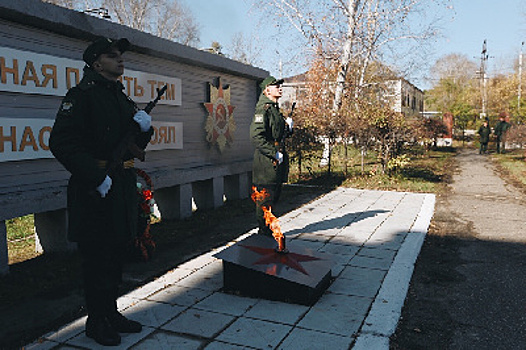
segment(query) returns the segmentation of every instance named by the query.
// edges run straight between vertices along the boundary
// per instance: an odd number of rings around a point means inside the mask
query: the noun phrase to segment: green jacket
[[[106,170],[98,164],[98,160],[109,161],[115,148],[127,131],[133,125],[134,103],[123,93],[123,84],[108,80],[86,66],[84,76],[79,85],[70,89],[61,104],[49,140],[51,151],[60,163],[71,173],[67,194],[68,222],[68,238],[72,241],[103,241],[112,240],[125,241],[136,234],[137,216],[137,205],[136,174],[134,169],[125,169],[110,175],[113,182],[108,195],[103,199],[95,188],[102,183],[107,174]],[[137,136],[136,144],[144,150],[154,130],[150,130]],[[125,159],[132,159],[132,154],[126,154]]]
[[[496,125],[494,130],[494,134],[499,137],[503,135],[509,128],[511,126],[508,122],[499,120]]]
[[[482,143],[488,143],[489,141],[489,136],[491,132],[489,126],[486,127],[483,125],[479,127],[478,133],[480,136],[480,140],[478,140]]]
[[[256,106],[255,111],[255,115],[250,127],[250,135],[255,148],[253,164],[253,183],[258,185],[271,184],[279,184],[287,181],[289,169],[289,157],[284,147],[280,147],[282,140],[288,136],[288,130],[283,116],[280,111],[277,103],[272,101],[262,93]],[[276,152],[281,149],[283,156],[283,162],[277,166],[273,165],[276,160]]]

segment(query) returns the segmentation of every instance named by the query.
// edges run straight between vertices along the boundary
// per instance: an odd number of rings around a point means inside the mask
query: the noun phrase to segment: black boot
[[[142,326],[139,322],[127,319],[127,318],[117,311],[113,311],[108,317],[108,319],[111,325],[117,332],[122,333],[138,333],[142,331]]]
[[[105,346],[118,346],[121,342],[121,337],[117,332],[111,325],[106,317],[97,317],[89,316],[86,323],[86,336],[87,336],[93,339],[98,343]]]

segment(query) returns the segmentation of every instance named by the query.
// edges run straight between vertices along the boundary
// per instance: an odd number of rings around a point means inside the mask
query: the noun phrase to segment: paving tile
[[[118,310],[122,310],[130,307],[138,303],[141,299],[132,298],[125,295],[126,296],[121,296],[121,297],[117,299],[117,308]]]
[[[255,348],[227,343],[218,341],[214,341],[206,346],[203,350],[238,350],[253,349]]]
[[[137,343],[142,339],[150,334],[154,332],[154,329],[149,327],[143,327],[141,333],[125,334],[121,334],[121,344],[111,348],[118,350],[123,349],[127,349]],[[78,346],[83,348],[94,349],[98,349],[103,348],[91,338],[87,337],[84,332],[72,339],[67,342],[68,345]]]
[[[383,270],[364,268],[352,266],[347,266],[339,277],[344,279],[361,280],[371,280],[375,281],[384,279],[387,271]]]
[[[389,337],[378,336],[371,334],[362,334],[357,340],[354,346],[353,345],[353,350],[361,350],[382,349],[389,349]]]
[[[298,324],[299,327],[314,330],[347,336],[351,336],[357,332],[369,308],[372,303],[373,299],[355,296],[348,296],[330,293],[326,293],[320,299],[311,309]]]
[[[292,328],[292,326],[252,319],[244,318],[242,317],[237,320],[218,336],[216,339],[222,341],[245,346],[251,346],[260,349],[274,349],[289,332]]]
[[[323,247],[324,246],[324,242],[314,241],[305,240],[301,239],[301,235],[300,237],[290,241],[289,247],[292,248],[292,247],[296,247],[299,249],[306,249],[312,251],[312,252],[317,251]]]
[[[144,324],[143,333],[123,335],[123,343],[114,349],[197,349],[216,350],[263,349],[348,349],[354,341],[353,349],[387,349],[389,336],[396,324],[415,260],[426,233],[434,207],[434,195],[338,188],[314,201],[283,216],[280,220],[289,247],[330,254],[333,264],[331,270],[334,280],[316,304],[311,307],[266,300],[248,298],[219,292],[223,286],[222,261],[212,256],[256,232],[256,228],[220,247],[189,261],[170,271],[161,277],[119,298],[118,306],[126,316]],[[88,348],[100,348],[93,340],[86,337],[84,331],[85,317],[56,331],[44,336],[42,343],[36,342],[25,347],[34,350]]]
[[[43,336],[44,339],[48,339],[57,342],[64,342],[76,336],[85,331],[85,324],[88,316],[84,316],[68,324],[61,328],[57,331],[51,332]]]
[[[139,343],[130,348],[132,350],[150,350],[154,349],[159,350],[171,350],[175,349],[180,350],[196,350],[202,348],[203,342],[199,340],[185,337],[179,335],[161,331],[157,331]]]
[[[227,327],[236,317],[195,309],[188,309],[181,313],[177,317],[161,327],[162,329],[175,332],[188,334],[203,337],[210,338],[220,331]]]
[[[213,292],[201,289],[185,287],[183,286],[175,285],[164,289],[148,297],[147,299],[153,301],[189,307],[195,304],[204,299],[213,293]]]
[[[350,265],[359,267],[370,268],[375,269],[388,270],[392,262],[392,260],[383,259],[379,259],[361,256],[356,256],[351,260]]]
[[[179,269],[184,269],[194,271],[196,271],[213,262],[217,260],[217,259],[212,256],[214,254],[207,253],[186,262],[178,266]]]
[[[34,342],[23,347],[23,349],[28,350],[48,350],[55,349],[59,344],[53,341],[51,341],[43,339],[39,339]]]
[[[354,245],[342,244],[327,243],[318,251],[328,253],[334,255],[339,255],[352,256],[356,255],[359,249],[359,247]]]
[[[150,295],[155,293],[159,290],[165,288],[166,284],[162,282],[157,282],[159,283],[152,282],[154,283],[149,283],[142,286],[136,289],[125,295],[126,297],[130,298],[139,299],[143,299]]]
[[[390,260],[394,260],[393,259],[396,253],[396,251],[385,249],[381,247],[373,248],[368,247],[364,247],[359,251],[357,255],[362,256],[373,258]]]
[[[155,281],[160,283],[165,287],[176,283],[183,278],[186,277],[191,274],[191,270],[190,270],[179,268],[170,271],[162,276],[156,280]]]
[[[245,313],[244,317],[247,317],[293,325],[309,310],[309,307],[304,305],[292,304],[275,301],[261,299],[251,308]]]
[[[317,242],[325,243],[329,241],[331,238],[330,236],[326,236],[316,233],[311,233],[305,232],[307,233],[302,233],[298,238],[302,240]]]
[[[343,336],[299,328],[295,328],[285,339],[283,342],[277,349],[282,350],[316,350],[339,349],[348,349],[353,340],[353,338],[349,336]]]
[[[258,301],[257,299],[242,297],[224,293],[216,292],[210,296],[195,305],[195,308],[221,313],[237,316],[241,316],[243,314]]]
[[[382,280],[380,279],[375,280],[371,279],[350,279],[340,278],[335,280],[328,289],[329,292],[341,294],[359,296],[373,298],[375,297],[381,285]]]
[[[186,308],[178,305],[172,305],[163,303],[159,303],[151,301],[142,301],[134,306],[123,311],[123,315],[140,323],[145,326],[158,327],[177,316],[181,312]]]
[[[197,271],[193,273],[177,282],[177,285],[192,288],[196,288],[205,290],[210,291],[216,291],[223,287],[223,278],[222,273],[217,273],[212,275],[204,273],[200,271]]]

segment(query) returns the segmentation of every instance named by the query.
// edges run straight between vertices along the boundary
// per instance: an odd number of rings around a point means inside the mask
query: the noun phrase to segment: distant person
[[[291,134],[293,121],[290,115],[286,120],[280,111],[278,101],[282,94],[281,84],[284,80],[268,76],[260,85],[262,92],[255,108],[255,115],[250,127],[250,135],[255,147],[253,166],[253,183],[258,192],[265,190],[270,195],[264,200],[256,203],[256,216],[259,228],[258,234],[272,236],[272,231],[265,223],[261,206],[267,206],[276,204],[280,197],[283,183],[287,181],[289,169],[289,158],[284,146],[284,139]]]
[[[113,153],[130,128],[136,128],[135,144],[141,149],[145,149],[153,133],[150,116],[145,111],[136,111],[136,104],[123,92],[124,86],[118,81],[124,71],[124,61],[121,55],[131,46],[127,39],[112,40],[105,38],[99,38],[86,48],[82,57],[86,64],[81,82],[68,91],[59,108],[50,138],[50,149],[59,162],[71,173],[67,189],[68,239],[78,243],[82,264],[82,273],[87,311],[86,335],[102,345],[115,347],[121,343],[120,333],[137,333],[142,331],[142,324],[125,318],[117,309],[118,288],[122,278],[123,263],[128,242],[136,235],[138,216],[137,178],[133,163],[133,156],[129,151],[122,159],[118,159],[116,170],[109,173],[108,168],[111,161],[114,165]]]
[[[488,148],[489,138],[491,131],[488,125],[488,121],[484,119],[483,124],[479,129],[478,132],[480,138],[479,140],[480,146],[479,154],[486,154]]]
[[[501,113],[499,116],[499,120],[496,125],[494,131],[495,136],[496,134],[496,147],[497,153],[504,153],[505,149],[505,145],[506,133],[509,128],[512,125],[505,120],[505,116]]]

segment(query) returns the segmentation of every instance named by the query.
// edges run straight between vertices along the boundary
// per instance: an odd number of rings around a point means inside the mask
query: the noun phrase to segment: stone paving
[[[347,188],[339,188],[324,196],[279,218],[288,247],[298,246],[333,255],[332,284],[313,306],[307,306],[238,296],[222,292],[222,261],[212,256],[224,248],[253,234],[254,229],[223,247],[209,252],[181,265],[155,280],[121,297],[117,305],[124,315],[144,324],[140,334],[122,334],[122,344],[114,349],[288,349],[349,349],[364,350],[389,349],[389,337],[395,330],[408,288],[414,266],[434,211],[435,196],[431,194],[360,190]],[[24,349],[97,349],[102,347],[84,334],[85,316],[56,331],[42,336],[38,342],[27,345]]]

